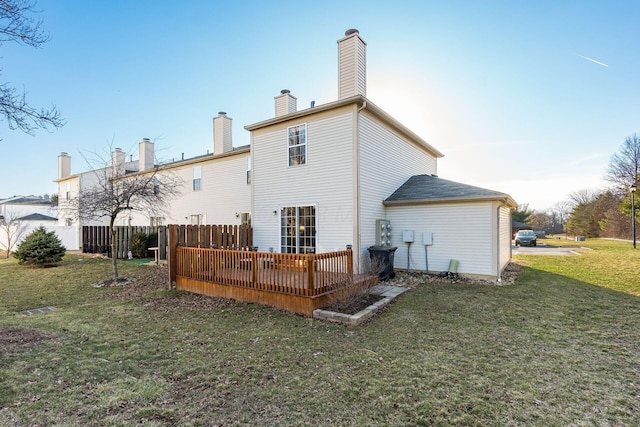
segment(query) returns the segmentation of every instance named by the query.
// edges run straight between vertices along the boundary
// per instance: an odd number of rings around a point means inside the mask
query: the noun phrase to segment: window
[[[201,186],[202,170],[201,166],[198,166],[193,168],[193,191],[201,191]]]
[[[66,184],[66,196],[65,194],[66,200],[70,200],[70,184],[68,181]]]
[[[164,225],[165,219],[164,217],[150,217],[150,226],[154,227],[156,226],[160,226]]]
[[[288,128],[288,150],[289,166],[301,165],[306,164],[306,124],[295,126]]]
[[[297,207],[286,207],[281,209],[281,253],[301,253],[303,254],[316,252],[316,219],[315,206],[301,206]]]
[[[243,212],[242,214],[241,212],[241,224],[244,225],[251,225],[251,214],[247,212]]]
[[[190,224],[193,225],[198,225],[196,226],[202,225],[203,221],[203,215],[201,214],[195,214],[190,216]]]
[[[156,196],[160,194],[160,180],[158,176],[154,176],[153,179],[153,194],[156,195]]]
[[[249,156],[247,157],[246,158],[246,182],[247,184],[251,184],[251,157]]]

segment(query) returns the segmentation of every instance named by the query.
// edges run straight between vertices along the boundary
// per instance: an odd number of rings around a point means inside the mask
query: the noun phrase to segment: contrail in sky
[[[609,65],[607,64],[596,60],[582,55],[577,55],[580,57],[586,60],[594,63],[605,67],[609,67]]]

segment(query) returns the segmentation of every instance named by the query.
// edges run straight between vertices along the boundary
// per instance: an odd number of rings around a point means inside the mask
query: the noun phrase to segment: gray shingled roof
[[[49,221],[57,221],[57,218],[37,213],[33,213],[17,219],[22,220],[30,220]]]
[[[416,175],[411,177],[390,196],[384,202],[385,205],[405,204],[416,204],[446,202],[454,202],[490,200],[502,200],[515,206],[515,202],[508,194],[443,179],[430,175]]]

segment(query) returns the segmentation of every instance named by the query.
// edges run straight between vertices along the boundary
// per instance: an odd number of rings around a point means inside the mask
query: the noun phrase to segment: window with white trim
[[[248,212],[242,212],[240,217],[241,219],[241,225],[251,225],[251,214]]]
[[[165,222],[165,218],[163,217],[150,217],[150,226],[154,227],[155,226],[160,226],[164,225]]]
[[[285,207],[281,209],[281,253],[299,253],[303,254],[316,252],[316,210],[315,206],[299,206],[295,207]]]
[[[249,156],[247,157],[246,158],[246,182],[247,184],[251,184],[251,178],[252,180],[251,171],[251,157]]]
[[[301,124],[303,125],[293,126],[288,128],[288,152],[289,166],[293,166],[306,164],[306,151],[307,146],[306,133],[306,124]]]
[[[194,215],[190,215],[190,224],[192,225],[196,225],[198,226],[203,224],[203,215],[201,214],[192,214]]]
[[[153,194],[157,196],[158,195],[160,194],[160,179],[158,176],[154,176],[153,179]]]
[[[66,184],[66,192],[65,196],[66,200],[70,200],[70,184],[68,181]]]
[[[201,191],[202,168],[201,166],[200,166],[195,166],[197,167],[193,167],[193,191]]]

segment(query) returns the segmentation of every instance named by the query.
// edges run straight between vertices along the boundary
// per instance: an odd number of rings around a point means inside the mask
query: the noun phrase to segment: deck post
[[[346,246],[347,254],[347,270],[349,279],[353,279],[353,255],[352,248],[351,244]]]
[[[176,286],[177,264],[178,231],[178,225],[169,225],[168,236],[168,252],[167,256],[169,271],[169,289],[174,289]]]
[[[314,280],[315,262],[316,262],[314,254],[310,255],[305,255],[306,261],[303,265],[306,265],[307,271],[307,295],[314,295]]]

